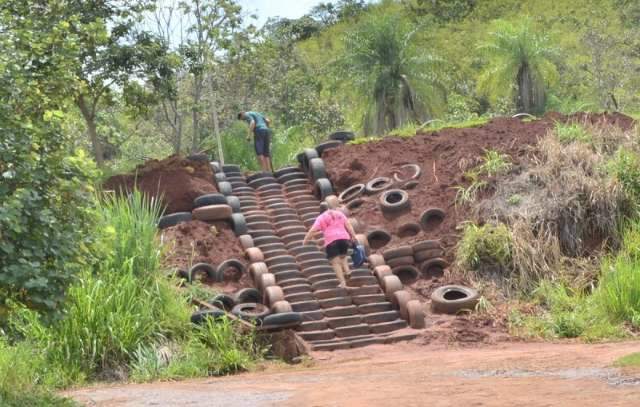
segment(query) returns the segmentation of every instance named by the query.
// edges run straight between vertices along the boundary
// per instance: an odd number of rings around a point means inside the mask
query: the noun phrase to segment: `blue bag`
[[[351,256],[353,263],[354,263],[354,267],[360,267],[364,262],[366,258],[365,250],[363,246],[360,244],[356,244],[355,246],[354,244],[353,252]]]

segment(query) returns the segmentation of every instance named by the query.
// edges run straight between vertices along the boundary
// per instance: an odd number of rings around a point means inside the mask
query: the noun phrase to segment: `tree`
[[[68,110],[72,107],[79,79],[76,75],[76,58],[80,39],[71,27],[70,22],[58,18],[67,1],[51,0],[47,2],[18,0],[4,0],[0,6],[0,83],[0,157],[0,320],[6,310],[7,300],[13,300],[42,311],[58,311],[63,301],[66,288],[82,265],[90,261],[89,247],[92,235],[89,231],[93,225],[91,184],[94,174],[89,160],[73,150],[75,140],[64,129]]]
[[[124,2],[116,0],[98,2],[80,1],[71,1],[61,8],[56,16],[61,21],[69,21],[72,31],[78,38],[76,53],[77,61],[75,68],[77,77],[81,80],[75,101],[86,123],[88,133],[93,149],[94,157],[98,165],[102,167],[104,160],[103,143],[98,134],[96,121],[101,103],[111,103],[115,87],[126,90],[129,83],[143,78],[150,58],[157,58],[165,49],[164,45],[157,42],[154,37],[146,32],[137,32],[134,25],[142,13],[150,8],[149,0],[141,0]]]
[[[366,133],[380,134],[411,122],[421,122],[429,118],[429,114],[437,105],[443,93],[440,77],[442,62],[424,49],[418,49],[413,40],[418,28],[412,26],[397,13],[374,13],[345,36],[345,50],[340,62],[341,69],[367,102],[367,107],[364,119]]]
[[[557,71],[553,59],[556,54],[556,50],[550,46],[548,38],[544,35],[536,33],[530,19],[526,18],[514,23],[502,20],[496,21],[487,41],[479,46],[479,50],[486,61],[486,66],[479,79],[479,87],[481,92],[494,100],[502,96],[513,97],[518,111],[529,113],[538,114],[544,111],[546,100],[546,95],[549,85],[557,76]]]

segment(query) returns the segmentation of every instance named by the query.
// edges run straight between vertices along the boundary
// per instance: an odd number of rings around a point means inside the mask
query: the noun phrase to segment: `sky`
[[[316,5],[322,2],[322,0],[239,0],[239,3],[242,5],[244,10],[250,13],[254,13],[258,15],[257,25],[260,26],[264,24],[269,17],[273,17],[298,18],[307,13]]]

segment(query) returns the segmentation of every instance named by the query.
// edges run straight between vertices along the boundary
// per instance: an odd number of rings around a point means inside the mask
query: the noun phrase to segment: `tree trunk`
[[[77,99],[76,102],[86,123],[89,136],[92,146],[95,161],[100,168],[104,167],[104,157],[103,146],[98,138],[95,120],[95,109],[89,109],[85,100],[84,95],[80,95]]]
[[[219,121],[217,105],[217,92],[213,78],[210,78],[210,82],[212,93],[212,104],[211,108],[212,112],[212,118],[214,130],[214,136],[217,142],[218,155],[218,159],[221,165],[224,164],[224,156],[222,143],[221,136],[219,128]]]
[[[197,153],[200,139],[199,122],[199,113],[201,94],[202,78],[200,74],[194,76],[194,104],[192,109],[193,133],[191,151],[191,153]]]
[[[520,67],[517,78],[518,86],[518,97],[517,106],[518,112],[533,113],[532,110],[531,100],[532,86],[528,64],[524,64]]]

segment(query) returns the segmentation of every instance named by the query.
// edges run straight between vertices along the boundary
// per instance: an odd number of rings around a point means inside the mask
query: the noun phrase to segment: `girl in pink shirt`
[[[328,257],[336,274],[341,282],[342,287],[346,287],[346,281],[345,276],[349,274],[349,268],[346,256],[352,241],[356,241],[356,235],[350,223],[345,215],[341,211],[331,208],[320,214],[305,237],[303,244],[307,244],[311,237],[319,231],[323,233],[325,249]]]

